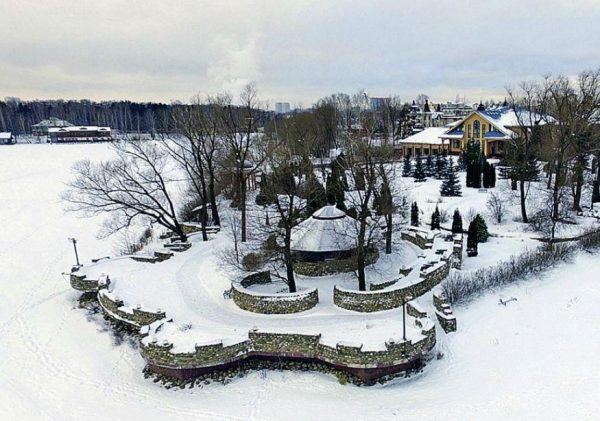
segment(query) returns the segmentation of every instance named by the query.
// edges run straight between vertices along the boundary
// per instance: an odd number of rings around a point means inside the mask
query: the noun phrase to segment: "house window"
[[[461,143],[459,139],[455,139],[452,141],[453,143],[452,147],[455,149],[460,149],[461,145]]]
[[[474,138],[476,139],[480,139],[480,123],[479,121],[475,121],[473,125]]]
[[[471,137],[471,125],[467,125],[467,138],[470,139]]]

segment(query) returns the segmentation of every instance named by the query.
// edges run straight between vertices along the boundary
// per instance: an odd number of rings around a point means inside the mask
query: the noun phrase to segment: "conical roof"
[[[291,238],[291,249],[294,251],[317,252],[322,252],[345,251],[354,249],[356,245],[353,237],[355,220],[342,211],[334,206],[326,206],[313,213],[313,215],[293,228]]]

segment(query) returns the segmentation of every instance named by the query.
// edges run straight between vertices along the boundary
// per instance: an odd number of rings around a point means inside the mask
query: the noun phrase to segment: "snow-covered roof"
[[[423,130],[400,141],[402,143],[419,144],[417,143],[426,144],[433,144],[438,145],[442,143],[442,141],[439,136],[448,130],[444,127],[430,127]]]
[[[355,243],[352,237],[355,221],[344,212],[331,205],[322,208],[313,213],[313,215],[293,228],[291,239],[291,249],[296,251],[325,252],[351,250],[356,247]]]
[[[110,132],[110,127],[88,126],[68,126],[70,127],[65,127],[49,128],[48,131],[50,133],[76,132],[83,131],[93,131],[106,132]]]
[[[0,139],[11,139],[12,137],[12,133],[10,132],[0,132]]]
[[[461,138],[464,133],[461,127],[464,121],[474,114],[477,114],[493,126],[491,133],[487,138],[504,139],[512,138],[517,135],[511,128],[523,126],[528,127],[536,124],[543,125],[553,121],[552,117],[530,112],[526,110],[515,110],[509,106],[505,106],[487,109],[474,111],[444,131],[441,135],[444,138]]]

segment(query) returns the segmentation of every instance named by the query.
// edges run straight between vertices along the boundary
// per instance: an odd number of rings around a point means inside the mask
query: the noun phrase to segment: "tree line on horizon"
[[[170,117],[178,109],[190,107],[190,104],[174,103],[169,104],[157,102],[136,102],[125,100],[112,101],[70,100],[37,100],[25,101],[12,97],[6,97],[0,104],[0,132],[11,132],[16,135],[28,135],[32,133],[32,126],[43,120],[53,117],[67,121],[74,125],[82,125],[105,126],[127,133],[149,133],[153,135],[166,132],[173,129]],[[262,111],[258,121],[262,124],[268,120],[271,113]],[[240,109],[234,105],[234,109]]]

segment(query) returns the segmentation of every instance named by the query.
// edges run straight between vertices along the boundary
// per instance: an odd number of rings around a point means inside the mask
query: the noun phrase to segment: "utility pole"
[[[73,243],[73,246],[76,259],[76,262],[78,267],[81,266],[79,261],[77,247],[76,245],[77,241],[75,238],[69,238],[67,239]]]

